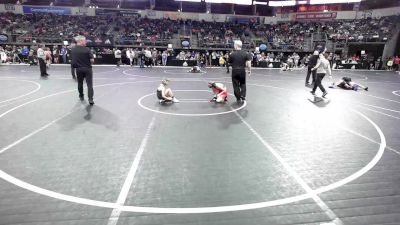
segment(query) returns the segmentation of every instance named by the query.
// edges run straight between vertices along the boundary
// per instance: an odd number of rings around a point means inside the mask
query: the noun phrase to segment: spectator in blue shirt
[[[66,47],[64,45],[61,50],[61,54],[62,58],[64,64],[67,64],[67,51],[68,51]]]
[[[22,57],[22,61],[26,61],[28,57],[30,49],[29,51],[29,48],[26,46],[24,46],[21,52]]]

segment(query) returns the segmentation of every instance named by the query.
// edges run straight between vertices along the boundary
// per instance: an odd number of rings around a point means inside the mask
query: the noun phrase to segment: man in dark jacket
[[[317,65],[318,57],[319,53],[318,51],[314,51],[313,55],[309,58],[307,74],[305,84],[306,86],[310,85],[309,81],[310,77],[310,74],[312,74],[312,84],[316,83],[315,82],[316,76],[316,70],[312,71],[311,69]]]
[[[76,45],[71,51],[72,63],[72,67],[76,69],[76,73],[77,77],[79,97],[82,102],[84,100],[83,85],[83,81],[86,80],[87,87],[88,91],[88,96],[89,104],[92,105],[94,104],[93,97],[94,93],[93,92],[93,78],[92,63],[94,63],[93,56],[90,49],[86,47],[86,38],[83,36],[78,36],[74,39],[76,40]]]
[[[250,75],[251,71],[251,62],[252,58],[251,54],[247,53],[247,52],[242,50],[242,42],[237,39],[234,43],[235,52],[234,50],[229,57],[228,62],[232,67],[232,81],[234,92],[236,98],[238,103],[245,102],[246,98],[246,73]]]

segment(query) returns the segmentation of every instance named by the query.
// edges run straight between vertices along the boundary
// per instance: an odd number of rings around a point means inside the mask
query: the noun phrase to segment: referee
[[[312,83],[311,85],[313,86],[315,82],[316,78],[316,70],[312,70],[312,68],[316,66],[318,61],[319,55],[318,57],[319,53],[317,50],[313,52],[313,55],[309,57],[308,67],[307,74],[306,78],[305,85],[306,86],[310,85],[309,82],[310,75],[312,74]]]
[[[244,102],[246,97],[246,69],[247,67],[247,72],[250,76],[251,70],[251,64],[252,56],[248,53],[245,51],[241,50],[242,46],[242,42],[240,40],[236,40],[235,42],[234,40],[234,47],[235,51],[229,56],[229,63],[232,67],[232,81],[234,92],[237,102],[241,102],[240,101]]]
[[[75,37],[76,45],[71,51],[72,63],[73,68],[76,68],[76,72],[78,83],[79,98],[82,102],[84,100],[83,85],[83,81],[85,78],[87,84],[88,92],[88,99],[90,105],[94,105],[93,96],[94,95],[93,90],[93,77],[92,64],[94,61],[93,56],[89,48],[85,47],[86,45],[86,37],[82,36]]]
[[[43,48],[46,47],[43,45],[39,45],[39,48],[37,50],[37,57],[39,61],[40,71],[42,79],[43,77],[45,78],[49,76],[49,73],[48,75],[47,70],[45,60],[46,59],[45,52]]]

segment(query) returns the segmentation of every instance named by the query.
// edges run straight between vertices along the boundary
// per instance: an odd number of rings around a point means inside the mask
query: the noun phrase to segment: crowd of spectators
[[[179,22],[174,21],[167,19],[151,19],[136,17],[104,16],[98,16],[94,17],[88,16],[70,16],[62,15],[42,14],[24,15],[8,13],[2,13],[0,16],[0,31],[4,34],[20,34],[17,40],[18,42],[29,43],[36,39],[36,42],[59,43],[65,40],[69,40],[76,35],[81,34],[87,37],[92,37],[93,41],[97,39],[103,40],[108,38],[110,39],[114,38],[115,44],[148,45],[165,45],[173,38],[173,34],[177,34],[179,29]]]
[[[308,36],[310,38],[312,33],[316,30],[312,23],[300,23],[294,22],[292,23],[266,24],[260,24],[255,27],[255,35],[258,40],[259,38],[261,43],[267,43],[269,49],[278,50],[309,50],[304,48],[305,44],[305,40]]]
[[[315,41],[326,41],[326,39],[336,42],[357,42],[380,41],[386,41],[391,37],[392,32],[400,18],[399,16],[393,16],[391,17],[385,17],[378,19],[343,20],[335,20],[319,22],[295,22],[272,24],[265,24],[257,25],[254,30],[256,38],[260,38],[263,43],[268,43],[268,48],[274,50],[310,50],[308,49],[304,49],[306,38],[310,41],[313,36]]]
[[[192,50],[172,51],[168,51],[164,49],[136,48],[120,48],[123,63],[135,66],[139,66],[146,63],[147,66],[152,66],[167,65],[167,60],[194,61],[198,65],[202,67],[207,66],[226,66],[229,57],[230,51],[196,51]],[[328,58],[333,68],[343,68],[344,64],[353,65],[365,64],[365,68],[372,69],[400,70],[400,56],[395,56],[384,59],[380,57],[376,58],[365,55],[355,55],[348,56],[335,54],[331,53]],[[253,55],[252,66],[269,67],[273,67],[274,65],[285,63],[291,68],[302,68],[307,64],[311,54],[299,54],[295,52],[291,53],[275,52],[263,52],[249,51]],[[0,51],[1,63],[28,63],[34,66],[37,62],[36,57],[37,46],[19,46],[5,45],[0,47]],[[51,61],[49,63],[57,64],[60,63],[69,63],[71,46],[49,46],[45,48],[49,51]],[[91,50],[94,58],[100,60],[105,58],[109,59],[113,57],[118,48],[99,47],[92,47]]]
[[[27,15],[8,13],[0,13],[0,33],[13,34],[22,34],[28,32],[29,29],[32,24],[34,16],[35,15]]]
[[[117,20],[114,28],[115,42],[117,44],[150,45],[163,45],[167,42],[173,38],[173,34],[177,34],[179,27],[179,21],[174,21],[167,19],[156,19],[140,18],[128,17],[124,18],[122,17]]]
[[[34,41],[43,42],[58,43],[53,40],[67,40],[78,34],[102,39],[106,37],[113,38],[115,44],[126,45],[151,46],[162,46],[169,43],[182,27],[188,28],[198,41],[198,47],[219,48],[232,48],[233,40],[240,39],[243,43],[244,48],[253,48],[261,43],[266,44],[268,50],[309,51],[312,46],[311,41],[322,41],[331,40],[335,42],[385,41],[390,38],[400,16],[384,17],[377,19],[337,20],[314,22],[289,22],[274,24],[262,24],[252,21],[247,23],[227,22],[221,23],[189,20],[185,21],[180,20],[176,21],[168,19],[154,19],[142,18],[138,15],[129,17],[117,16],[74,16],[43,14],[23,15],[2,12],[0,16],[0,32],[8,34],[21,34],[17,41],[26,43]]]
[[[234,40],[241,40],[243,44],[244,48],[250,48],[254,47],[254,43],[251,39],[251,35],[253,23],[245,24],[229,22],[223,23],[210,22],[200,21],[189,21],[188,24],[192,31],[192,34],[196,36],[199,42],[199,47],[213,47],[232,48]]]
[[[138,57],[144,48],[151,46],[161,46],[165,48],[174,39],[174,35],[179,33],[182,28],[189,33],[188,38],[197,38],[199,48],[232,48],[234,40],[241,39],[245,50],[251,49],[254,53],[253,64],[258,65],[284,61],[297,66],[307,63],[307,56],[300,54],[287,55],[268,51],[309,52],[318,41],[322,43],[329,41],[337,43],[376,41],[386,41],[391,38],[395,27],[398,23],[400,16],[384,17],[377,19],[343,20],[336,20],[312,22],[289,22],[273,24],[262,24],[252,21],[247,23],[227,22],[223,23],[186,20],[154,19],[142,18],[138,15],[129,17],[117,16],[74,16],[43,14],[26,14],[0,13],[0,34],[17,35],[17,42],[31,44],[33,40],[37,42],[60,43],[65,40],[70,40],[75,36],[79,34],[89,37],[95,42],[107,44],[110,46],[91,48],[96,55],[114,55],[113,45],[127,45],[140,46],[140,49],[132,49],[131,55]],[[215,51],[185,51],[168,55],[178,60],[194,60],[206,65],[221,66],[222,58],[227,61],[227,52]],[[24,46],[4,46],[2,50],[2,61],[12,62],[25,61],[34,53],[34,47]],[[53,55],[54,63],[67,63],[68,46],[51,46],[51,51]],[[374,58],[366,61],[380,62],[381,67],[393,68],[397,66],[398,57],[383,59]],[[357,63],[364,60],[351,57],[333,55],[334,61],[348,63]],[[163,51],[150,49],[152,61],[157,66],[161,61]],[[262,43],[267,46],[266,51],[254,52],[256,46]],[[385,63],[394,64],[391,66]]]
[[[80,34],[87,36],[98,37],[104,37],[108,35],[107,30],[108,32],[109,24],[113,22],[113,18],[102,16],[95,17],[81,16],[68,16],[62,15],[40,14],[33,14],[30,21],[31,25],[30,29],[26,31],[23,35],[18,38],[18,41],[27,43],[35,40],[38,42],[44,42],[57,43],[61,42],[65,40],[69,40],[76,36]]]
[[[400,16],[393,16],[391,17],[383,17],[379,19],[367,19],[353,20],[331,21],[321,25],[322,31],[326,32],[329,39],[338,42],[355,42],[378,41],[384,41],[388,40],[391,36],[394,29],[400,18]]]

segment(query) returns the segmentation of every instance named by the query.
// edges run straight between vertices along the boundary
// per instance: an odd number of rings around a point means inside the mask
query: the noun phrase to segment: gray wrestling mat
[[[385,225],[400,224],[400,76],[394,72],[358,71],[333,71],[336,80],[345,75],[369,87],[369,92],[328,89],[329,77],[322,80],[328,92],[329,105],[310,104],[310,89],[304,86],[305,70],[283,72],[279,70],[255,69],[247,81],[247,104],[237,104],[233,95],[231,80],[225,69],[206,69],[204,74],[187,73],[188,68],[162,68],[94,67],[95,105],[89,108],[87,101],[79,102],[75,82],[71,79],[69,66],[53,66],[49,71],[50,76],[47,80],[39,79],[39,67],[2,65],[0,69],[0,225],[22,224],[27,225],[151,225],[159,224],[190,225],[238,225],[285,224],[308,225],[331,224]],[[160,105],[156,99],[155,92],[160,80],[167,77],[171,79],[171,87],[180,103]],[[228,103],[223,104],[209,103],[212,95],[207,87],[209,81],[223,82],[229,89]]]

